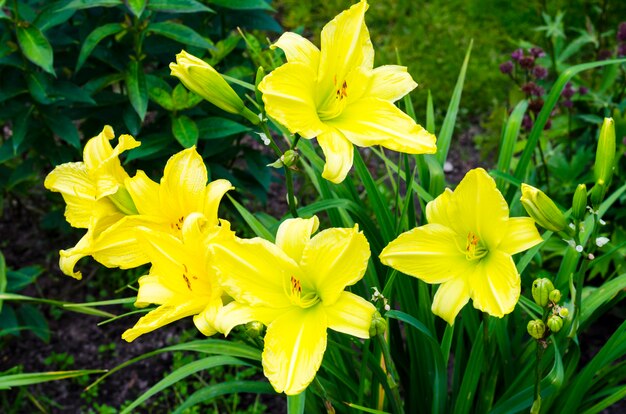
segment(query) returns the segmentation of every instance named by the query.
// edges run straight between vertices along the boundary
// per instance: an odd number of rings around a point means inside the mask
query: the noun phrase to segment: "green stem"
[[[403,408],[401,396],[400,396],[398,384],[396,380],[398,377],[396,369],[390,353],[388,344],[383,334],[379,334],[375,336],[382,351],[387,373],[387,378],[389,387],[392,392],[392,397],[394,401],[394,405],[403,413]]]
[[[534,401],[530,411],[532,414],[539,413],[541,405],[540,387],[541,379],[541,360],[545,351],[545,342],[542,340],[537,340],[536,343],[537,348],[536,351],[535,379],[534,396]]]

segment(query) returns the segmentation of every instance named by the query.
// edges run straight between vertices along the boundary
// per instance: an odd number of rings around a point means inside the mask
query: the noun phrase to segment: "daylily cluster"
[[[320,367],[327,344],[327,328],[364,339],[381,332],[371,321],[381,319],[373,304],[345,289],[362,280],[370,258],[369,243],[359,228],[333,228],[318,232],[318,217],[285,219],[278,229],[275,243],[260,238],[244,239],[237,237],[227,221],[217,218],[220,201],[233,185],[224,179],[209,182],[205,164],[193,146],[170,157],[159,184],[140,171],[131,177],[120,164],[119,155],[140,145],[131,135],[121,135],[115,148],[109,143],[115,136],[108,125],[85,145],[84,161],[57,166],[44,181],[47,189],[61,193],[67,204],[65,215],[70,225],[88,230],[75,247],[60,252],[61,271],[80,280],[81,272],[75,270],[78,260],[88,255],[107,267],[133,268],[150,262],[150,271],[139,279],[136,306],[158,305],[122,335],[128,341],[189,315],[203,335],[228,334],[236,326],[257,320],[267,326],[262,361],[265,375],[277,391],[297,395],[311,383]],[[410,154],[435,152],[435,137],[392,104],[417,86],[403,66],[373,67],[373,50],[363,16],[368,6],[364,0],[344,11],[322,29],[322,50],[295,33],[286,33],[274,44],[285,52],[288,62],[265,77],[259,86],[267,114],[292,132],[308,139],[316,137],[327,159],[322,176],[336,183],[343,181],[352,165],[353,146],[379,145]],[[470,171],[454,192],[448,189],[426,206],[427,224],[400,235],[381,252],[382,263],[430,283],[441,283],[431,308],[451,325],[462,307],[472,298],[475,307],[499,318],[512,311],[520,295],[520,278],[511,256],[542,241],[531,218],[509,218],[508,205],[484,169]],[[263,120],[253,115],[219,74],[200,59],[181,52],[171,70],[187,86],[226,111],[244,116],[256,125]]]

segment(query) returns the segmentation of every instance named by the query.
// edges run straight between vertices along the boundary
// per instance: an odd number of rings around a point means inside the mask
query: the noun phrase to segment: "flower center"
[[[465,250],[466,259],[471,260],[475,260],[480,259],[487,255],[488,251],[484,245],[477,236],[472,232],[468,232]]]
[[[180,230],[182,229],[183,223],[185,218],[186,217],[182,216],[178,218],[176,222],[170,223],[170,227],[173,231],[175,229]]]
[[[336,91],[335,96],[336,94],[336,99],[341,100],[348,97],[347,92],[348,85],[347,87],[347,82],[344,80],[341,86],[342,87],[337,88]],[[336,75],[334,79],[335,87],[337,87],[337,82]]]
[[[189,273],[187,266],[183,262],[183,269],[184,271],[182,275],[183,280],[184,280],[189,291],[193,291],[191,284],[191,280],[190,279],[196,280],[199,278],[198,277],[194,275]]]
[[[290,278],[290,284],[288,288],[288,295],[292,303],[297,306],[304,308],[308,308],[318,303],[320,300],[319,296],[314,292],[303,292],[301,283],[299,279],[292,275]]]

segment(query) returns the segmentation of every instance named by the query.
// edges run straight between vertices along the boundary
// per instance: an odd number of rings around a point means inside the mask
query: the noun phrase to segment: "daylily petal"
[[[456,243],[458,237],[454,231],[447,227],[437,224],[428,224],[403,233],[385,247],[379,256],[382,263],[404,273],[418,278],[428,283],[442,283],[471,271],[472,264],[460,250]]]
[[[317,75],[313,68],[302,63],[295,62],[285,64],[276,69],[264,78],[259,85],[259,89],[263,94],[263,99],[268,115],[289,129],[290,133],[298,133],[305,138],[312,138],[323,132],[326,128],[319,119],[314,100],[316,93],[316,85],[315,80]]]
[[[204,214],[208,221],[208,226],[214,226],[218,224],[218,214],[217,214],[220,202],[227,191],[234,189],[233,185],[228,180],[222,179],[214,180],[206,186],[206,198],[204,208]]]
[[[468,172],[454,191],[449,203],[448,212],[451,227],[464,239],[470,233],[475,234],[485,244],[488,251],[497,248],[503,238],[509,216],[508,206],[504,198],[497,188],[495,182],[483,168],[477,168]]]
[[[457,315],[469,299],[470,291],[466,277],[457,277],[447,281],[440,285],[434,297],[431,309],[433,313],[439,316],[448,322],[448,324],[453,325]]]
[[[286,284],[293,275],[301,281],[301,273],[296,263],[285,254],[275,245],[266,240],[258,238],[247,240],[235,238],[231,241],[227,240],[211,245],[211,249],[213,253],[213,264],[218,273],[220,282],[229,295],[237,301],[247,303],[254,306],[258,305],[279,308],[290,306],[289,296],[286,292]]]
[[[151,304],[164,304],[171,300],[175,293],[166,287],[159,276],[154,275],[150,275],[141,276],[138,281],[139,285],[135,306],[140,308],[145,307]]]
[[[453,193],[449,188],[446,188],[443,193],[430,202],[426,206],[426,214],[427,222],[431,224],[440,224],[447,227],[450,227],[450,223],[447,212],[449,202]]]
[[[346,106],[341,115],[328,121],[327,124],[333,126],[341,131],[349,141],[358,146],[367,146],[380,145],[395,151],[413,154],[434,153],[436,149],[436,138],[393,104],[393,103],[376,98],[364,98]]]
[[[326,24],[322,30],[321,37],[320,78],[328,80],[336,79],[338,84],[342,83],[349,71],[359,66],[373,68],[374,51],[364,19],[364,14],[368,7],[367,2],[363,0],[336,16],[333,20]]]
[[[352,143],[345,138],[342,133],[337,130],[332,128],[317,137],[318,142],[324,153],[326,161],[322,174],[322,177],[334,183],[341,183],[347,175],[353,164],[354,149]]]
[[[210,301],[204,309],[198,314],[193,317],[194,324],[200,332],[206,336],[210,336],[218,332],[215,326],[215,322],[217,315],[219,311],[222,307],[222,302],[221,298],[217,297]]]
[[[362,278],[366,270],[370,254],[369,244],[363,233],[358,231],[358,225],[353,228],[333,228],[322,231],[312,238],[303,251],[300,265],[304,275],[309,282],[313,284],[314,288],[326,306],[332,305],[339,297],[346,287],[355,283]]]
[[[194,146],[180,152],[172,156],[167,162],[161,182],[160,191],[160,196],[161,206],[165,205],[169,207],[160,215],[167,215],[176,220],[180,215],[184,217],[187,213],[195,211],[199,212],[203,209],[205,201],[205,188],[207,184],[207,172],[206,167],[202,158],[197,152]]]
[[[159,184],[150,179],[143,171],[138,170],[135,176],[125,180],[125,186],[134,202],[138,212],[143,215],[160,216],[163,214],[159,196]]]
[[[319,220],[316,215],[308,219],[298,218],[284,220],[279,227],[276,236],[276,245],[297,263],[301,260],[302,253],[312,234],[316,232],[319,226]]]
[[[535,225],[535,221],[529,217],[515,217],[508,220],[507,234],[503,238],[498,248],[500,250],[511,255],[528,249],[543,241]]]
[[[254,321],[258,321],[266,325],[290,308],[279,309],[260,306],[252,307],[248,305],[237,302],[231,302],[219,309],[214,321],[214,325],[217,330],[227,336],[232,329],[236,326],[248,323]]]
[[[285,54],[288,62],[292,63],[297,62],[302,63],[313,68],[317,68],[319,65],[320,51],[316,46],[307,39],[293,32],[284,32],[281,36],[271,47],[272,48],[279,47]]]
[[[395,65],[385,65],[373,69],[369,88],[366,94],[376,98],[391,102],[395,102],[406,95],[411,91],[417,87],[417,83],[413,80],[406,67]]]
[[[473,300],[474,307],[493,316],[502,317],[513,310],[519,298],[520,290],[520,277],[511,256],[503,252],[497,251],[491,251],[480,263],[476,268],[474,273],[470,276],[469,281],[471,288],[470,296]]]
[[[321,306],[315,306],[308,309],[295,308],[291,311],[284,314],[269,325],[265,336],[265,343],[262,360],[265,375],[277,392],[284,392],[288,395],[294,395],[303,391],[314,378],[321,364],[327,341],[327,324],[326,315]]]
[[[175,305],[163,305],[145,315],[135,324],[133,328],[126,330],[121,337],[128,342],[134,341],[137,337],[170,323],[188,316],[196,314],[204,308],[202,302],[193,302],[188,302]]]
[[[373,315],[376,310],[373,304],[357,295],[344,291],[340,295],[336,302],[329,306],[325,307],[328,320],[328,326],[333,330],[365,339],[370,338],[369,331]]]

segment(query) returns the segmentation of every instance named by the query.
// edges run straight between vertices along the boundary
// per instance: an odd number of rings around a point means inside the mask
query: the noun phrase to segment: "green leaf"
[[[162,133],[158,134],[154,134],[142,137],[140,146],[129,151],[126,156],[125,163],[129,162],[136,159],[146,159],[152,156],[156,156],[159,154],[167,152],[168,145],[172,144],[171,135],[168,133]]]
[[[454,131],[455,124],[462,93],[466,73],[473,44],[473,40],[471,40],[466,53],[463,64],[456,83],[448,108],[446,115],[438,135],[437,144],[437,149],[436,158],[440,165],[443,166],[447,157],[451,142],[452,135]],[[436,195],[431,189],[429,189],[431,194]]]
[[[172,118],[172,132],[177,141],[185,148],[189,148],[197,143],[199,132],[198,128],[195,122],[186,115],[181,115]]]
[[[184,25],[178,23],[165,21],[167,22],[150,23],[146,30],[149,33],[153,33],[176,41],[183,44],[197,47],[203,49],[212,49],[213,45],[202,37],[201,35],[194,30]]]
[[[14,153],[17,154],[19,148],[26,136],[28,129],[29,122],[30,116],[35,106],[31,106],[26,110],[22,111],[14,120],[12,140],[13,148]]]
[[[501,140],[500,150],[498,158],[497,167],[498,170],[504,173],[508,173],[511,165],[511,162],[515,146],[519,133],[523,117],[528,106],[528,100],[523,100],[518,103],[509,117]],[[505,180],[501,177],[496,179],[497,186],[500,191],[504,191]]]
[[[599,287],[595,289],[582,301],[580,318],[581,322],[581,330],[591,316],[599,307],[613,298],[620,292],[626,290],[626,274],[622,274]]]
[[[198,121],[198,126],[200,134],[200,139],[207,140],[224,138],[250,131],[252,128],[227,118],[217,117],[208,117]]]
[[[17,311],[18,317],[22,322],[22,326],[26,326],[28,330],[32,331],[37,337],[46,342],[50,341],[50,331],[46,320],[43,314],[35,306],[28,304],[23,304]]]
[[[147,5],[148,9],[161,12],[178,13],[212,12],[214,11],[198,1],[192,0],[150,0]]]
[[[271,242],[275,242],[275,237],[268,229],[264,227],[262,223],[244,207],[228,194],[226,195],[232,203],[253,232],[259,237],[263,238]]]
[[[161,106],[168,111],[174,111],[175,108],[173,102],[171,95],[168,91],[157,86],[151,86],[149,82],[148,90],[149,98]]]
[[[80,50],[76,65],[75,72],[78,72],[83,65],[85,61],[100,41],[107,37],[120,32],[125,29],[121,23],[109,23],[94,29],[85,39],[82,43],[81,50]]]
[[[146,6],[146,1],[148,0],[126,0],[126,4],[129,9],[135,16],[140,17],[144,10]]]
[[[35,281],[38,276],[43,272],[43,268],[39,266],[28,266],[15,270],[7,270],[7,292],[16,292],[24,288]]]
[[[131,104],[142,121],[145,117],[148,105],[148,93],[146,80],[142,65],[137,60],[131,60],[129,66],[126,78],[127,91]]]
[[[209,0],[209,3],[217,5],[225,8],[237,10],[264,10],[275,11],[265,0]]]
[[[213,356],[192,362],[177,369],[156,384],[123,410],[122,414],[130,413],[130,412],[152,396],[160,392],[166,388],[197,372],[219,366],[229,365],[230,366],[249,366],[250,364],[239,359],[227,356]]]
[[[123,0],[74,0],[70,2],[70,3],[60,10],[61,11],[69,9],[78,10],[90,8],[101,7],[114,7],[123,4]]]
[[[76,10],[68,9],[61,9],[64,2],[58,1],[45,6],[43,10],[38,14],[33,23],[36,26],[43,32],[51,28],[66,23],[74,14]]]
[[[287,410],[288,414],[303,414],[305,409],[306,395],[306,389],[299,394],[293,395],[287,395]]]
[[[63,371],[34,373],[28,373],[8,375],[0,376],[0,389],[10,389],[14,387],[29,385],[33,384],[64,379],[105,372],[105,370],[78,370],[74,371]]]
[[[5,259],[1,251],[0,253],[0,294],[5,292],[7,287],[7,272]],[[3,302],[0,298],[0,312],[1,314]]]
[[[29,91],[34,100],[42,104],[47,105],[53,102],[48,95],[49,82],[48,81],[48,75],[41,72],[35,72],[33,73],[28,73],[26,81],[28,86]]]
[[[52,131],[55,134],[64,141],[68,143],[72,146],[78,149],[81,149],[80,137],[76,126],[71,119],[54,111],[46,111],[42,110],[41,113],[46,124]]]
[[[29,25],[27,26],[18,26],[16,30],[17,39],[24,56],[29,60],[43,69],[50,74],[55,75],[53,64],[53,51],[51,46],[47,39],[37,27],[33,25]]]
[[[226,395],[238,393],[275,394],[275,392],[271,385],[267,382],[253,381],[232,380],[230,381],[222,382],[215,384],[207,385],[190,395],[172,414],[181,414],[190,408],[200,403],[207,402],[222,395]]]

